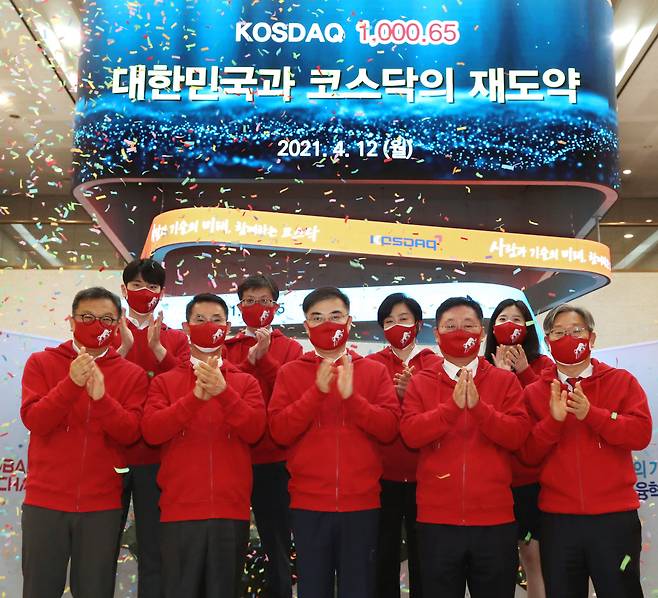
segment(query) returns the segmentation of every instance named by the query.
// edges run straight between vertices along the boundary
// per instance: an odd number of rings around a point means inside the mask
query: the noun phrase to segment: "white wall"
[[[0,269],[0,330],[11,331],[63,339],[69,336],[68,325],[65,319],[70,312],[71,300],[77,291],[90,286],[100,285],[119,293],[121,281],[121,271],[27,270],[14,270]],[[615,274],[611,285],[574,302],[590,309],[594,315],[598,335],[597,348],[625,345],[658,339],[658,273],[621,273]]]

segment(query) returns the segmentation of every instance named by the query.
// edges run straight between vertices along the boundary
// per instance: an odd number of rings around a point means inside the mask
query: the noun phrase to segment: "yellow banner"
[[[153,220],[142,254],[147,257],[172,246],[189,244],[238,246],[290,251],[351,254],[357,256],[401,257],[420,260],[464,262],[595,273],[609,278],[611,271],[609,248],[602,244],[587,240],[522,234],[344,219],[304,215],[213,207],[180,209],[162,213]]]

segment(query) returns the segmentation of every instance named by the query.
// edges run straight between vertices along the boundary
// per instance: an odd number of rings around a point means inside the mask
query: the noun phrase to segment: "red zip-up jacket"
[[[188,338],[184,332],[170,328],[163,324],[161,328],[160,339],[162,346],[168,351],[160,363],[148,346],[148,327],[140,329],[131,321],[127,319],[127,324],[133,336],[134,342],[125,359],[141,367],[147,374],[150,381],[153,377],[169,370],[181,363],[188,362],[190,358],[190,352]],[[148,465],[160,463],[160,453],[158,448],[150,446],[140,437],[138,441],[126,449],[126,460],[129,465]],[[113,345],[117,350],[121,344],[121,338],[118,333],[113,339]]]
[[[484,358],[480,356],[474,381],[480,398],[474,409],[460,409],[453,400],[454,382],[442,367],[427,369],[412,377],[405,394],[401,424],[402,436],[408,446],[421,449],[417,473],[418,484],[417,489],[418,521],[424,523],[474,526],[479,525],[497,525],[514,521],[513,502],[511,491],[511,453],[521,448],[530,430],[530,422],[523,404],[521,387],[513,373],[494,367]]]
[[[515,453],[512,459],[512,487],[518,487],[526,485],[538,483],[540,474],[541,466],[530,466],[523,464]],[[554,363],[550,358],[545,355],[539,355],[536,359],[532,361],[524,371],[516,374],[523,388],[538,380],[543,369],[552,367]]]
[[[550,386],[553,379],[558,379],[556,366],[542,371],[540,379],[524,390],[531,419],[536,423],[521,452],[522,461],[531,465],[541,464],[539,507],[543,512],[592,515],[638,509],[639,503],[634,487],[636,479],[631,451],[644,449],[651,441],[652,421],[646,395],[634,376],[625,370],[613,368],[593,358],[593,375],[580,381],[581,387],[590,404],[589,412],[583,421],[568,413],[564,422],[559,422],[550,415]]]
[[[418,450],[411,449],[405,445],[399,433],[393,443],[381,444],[381,450],[383,465],[383,472],[382,479],[399,482],[415,482],[418,457]],[[404,372],[404,365],[402,361],[389,346],[378,352],[367,356],[367,358],[380,362],[387,367],[391,381],[395,374]],[[441,367],[442,358],[427,347],[421,351],[410,360],[408,365],[414,368],[413,376],[429,367]],[[403,399],[399,399],[401,405]]]
[[[84,387],[77,386],[69,376],[70,364],[78,356],[70,340],[56,347],[32,354],[26,363],[22,380],[21,420],[30,432],[28,455],[28,471],[25,504],[69,512],[87,512],[121,508],[122,476],[116,470],[126,466],[124,447],[134,442],[139,436],[139,425],[148,385],[146,374],[139,367],[124,360],[111,347],[106,355],[95,360],[104,377],[105,395],[99,401],[92,401]]]
[[[228,387],[220,394],[206,401],[196,398],[192,392],[197,378],[189,361],[155,378],[151,383],[142,423],[142,430],[145,440],[151,444],[162,445],[161,464],[157,480],[162,491],[160,505],[162,522],[213,519],[249,519],[252,478],[252,471],[249,445],[261,438],[265,425],[265,408],[259,385],[253,377],[240,371],[225,359],[220,367]]]
[[[316,372],[321,359],[315,352],[305,353],[300,359],[284,365],[279,372],[269,406],[270,430],[274,440],[287,448],[287,468],[291,476],[289,484],[292,508],[328,512],[345,512],[378,508],[380,504],[380,480],[382,469],[379,442],[392,442],[398,431],[399,405],[392,382],[384,366],[350,351],[353,367],[353,393],[347,400],[341,397],[334,381],[329,393],[321,393],[315,384]]]
[[[253,365],[248,359],[248,350],[256,344],[255,337],[248,335],[243,331],[226,341],[225,350],[228,359],[243,371],[255,377],[258,381],[267,407],[273,390],[277,373],[282,365],[299,358],[303,353],[303,348],[296,340],[288,338],[278,329],[272,329],[270,347],[267,353]],[[251,449],[252,461],[255,464],[273,463],[285,461],[285,448],[278,446],[272,439],[267,426],[264,435]]]

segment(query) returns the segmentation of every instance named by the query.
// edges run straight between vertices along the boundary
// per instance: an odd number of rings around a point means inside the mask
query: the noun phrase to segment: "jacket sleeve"
[[[157,445],[165,443],[183,430],[199,409],[203,406],[205,402],[196,398],[191,390],[178,400],[169,396],[165,385],[161,377],[157,377],[152,380],[149,389],[142,422],[142,433],[145,441],[150,444]]]
[[[401,435],[405,443],[409,448],[416,449],[424,447],[434,442],[440,441],[447,432],[451,430],[463,411],[456,404],[452,398],[440,404],[435,409],[425,410],[422,399],[422,393],[415,376],[413,376],[406,390],[402,407],[402,418],[400,426]]]
[[[383,443],[387,443],[393,441],[397,435],[399,430],[400,406],[392,383],[382,365],[382,375],[378,379],[378,383],[369,387],[369,398],[355,391],[349,398],[345,400],[346,408],[354,418],[355,423],[364,431]]]
[[[530,365],[526,369],[521,372],[516,374],[518,379],[522,386],[524,388],[534,382],[539,378]]]
[[[24,425],[31,433],[46,435],[56,428],[70,412],[72,407],[84,392],[84,387],[80,387],[75,384],[68,374],[53,387],[49,386],[36,356],[32,354],[25,365],[22,380],[22,400],[20,414]]]
[[[222,408],[226,422],[238,435],[243,441],[252,444],[258,441],[263,434],[266,424],[266,412],[262,394],[259,384],[253,377],[249,376],[240,393],[233,388],[228,378],[226,390],[211,399],[219,402]]]
[[[509,376],[509,382],[506,389],[501,389],[505,394],[499,411],[493,404],[483,401],[482,397],[470,412],[478,424],[481,432],[494,443],[510,451],[516,451],[523,445],[529,433],[531,425],[523,400],[523,391],[515,377]],[[495,388],[492,392],[500,392],[499,388]]]
[[[618,412],[613,412],[608,409],[590,404],[590,409],[583,422],[587,424],[609,444],[630,450],[642,450],[650,443],[652,432],[652,420],[646,394],[636,379],[631,376],[628,386],[620,402]]]
[[[554,419],[547,408],[543,414],[534,408],[529,388],[533,388],[537,385],[524,389],[524,401],[530,418],[531,430],[525,442],[516,455],[523,464],[530,466],[540,465],[559,441],[563,430],[564,423]],[[550,387],[542,397],[547,405],[550,398]]]
[[[274,441],[283,446],[288,446],[294,443],[309,427],[319,412],[321,404],[329,395],[321,392],[317,387],[314,381],[304,393],[299,396],[295,396],[289,392],[288,376],[284,368],[277,378],[270,401],[268,409],[270,432]]]
[[[100,424],[106,434],[119,443],[127,446],[140,439],[140,422],[142,417],[144,404],[147,396],[148,386],[148,379],[146,373],[140,369],[125,386],[129,390],[125,399],[119,399],[106,392],[104,396],[98,401],[92,401],[92,414],[99,416]]]
[[[168,329],[172,331],[168,335],[169,341],[164,358],[159,362],[157,374],[163,373],[190,359],[190,352],[189,343],[185,334],[176,330]]]

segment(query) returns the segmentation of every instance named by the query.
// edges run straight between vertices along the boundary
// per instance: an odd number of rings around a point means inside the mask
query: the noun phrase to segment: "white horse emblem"
[[[410,342],[411,338],[411,334],[409,331],[405,331],[402,336],[401,339],[401,344],[404,346]]]
[[[260,323],[263,324],[266,322],[269,317],[269,310],[264,310],[260,318]]]
[[[470,349],[475,346],[476,342],[476,340],[475,339],[471,337],[465,342],[463,346],[464,352],[465,353]]]
[[[110,329],[105,329],[101,334],[97,336],[97,340],[99,347],[106,340],[110,337],[111,331]]]
[[[511,336],[511,340],[513,344],[521,335],[521,331],[519,328],[515,328]]]
[[[214,334],[212,338],[212,342],[216,342],[220,340],[223,336],[224,334],[224,330],[220,328]]]
[[[343,330],[336,330],[332,338],[332,342],[334,346],[334,347],[338,345],[339,341],[343,338],[344,333]]]
[[[580,358],[585,351],[586,349],[586,344],[582,342],[580,342],[576,348],[574,350],[574,354],[576,359]]]

